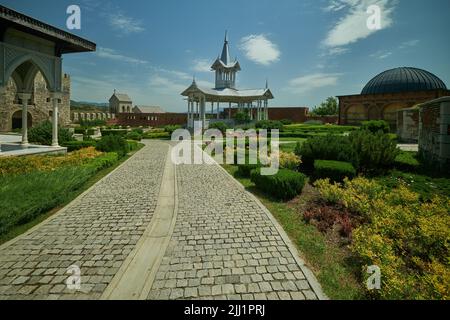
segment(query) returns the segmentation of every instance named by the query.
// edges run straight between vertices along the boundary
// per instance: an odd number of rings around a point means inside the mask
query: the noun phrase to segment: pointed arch
[[[27,91],[31,91],[35,76],[40,71],[44,78],[47,84],[49,90],[52,90],[56,87],[54,78],[47,70],[47,68],[44,63],[35,57],[31,54],[27,54],[22,56],[15,59],[7,68],[5,74],[5,79],[9,79],[16,70],[22,65],[28,62],[31,64],[31,68],[27,71],[25,75],[21,77],[22,87],[20,90]]]

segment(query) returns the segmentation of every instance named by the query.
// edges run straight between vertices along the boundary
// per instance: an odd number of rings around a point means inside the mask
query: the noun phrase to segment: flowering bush
[[[279,164],[281,168],[293,170],[297,169],[300,165],[302,163],[301,158],[293,153],[280,151],[279,154]]]
[[[367,292],[370,296],[383,299],[450,299],[450,270],[449,266],[450,228],[450,200],[445,197],[436,196],[427,202],[421,202],[419,195],[401,184],[390,192],[384,187],[375,182],[362,178],[358,178],[351,181],[346,179],[343,185],[337,184],[332,184],[327,180],[319,180],[315,184],[324,200],[330,203],[341,205],[354,213],[362,214],[366,221],[353,231],[352,251],[358,256],[363,266],[363,274],[368,276],[365,271],[367,266],[376,265],[380,267],[382,275],[382,281],[381,290]]]
[[[29,173],[35,171],[51,171],[64,166],[74,166],[88,163],[88,162],[102,154],[93,147],[89,147],[73,152],[66,154],[68,155],[54,156],[38,156],[16,157],[6,157],[0,159],[0,175]]]

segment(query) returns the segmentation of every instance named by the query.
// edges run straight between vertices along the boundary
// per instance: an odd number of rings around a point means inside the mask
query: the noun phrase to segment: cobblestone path
[[[38,226],[30,232],[0,247],[0,299],[98,299],[128,255],[133,249],[152,218],[156,205],[165,161],[169,145],[162,142],[149,142],[145,147],[110,175],[106,177],[51,219]],[[81,292],[67,289],[65,282],[70,275],[65,273],[70,265],[77,265],[81,268],[82,278]]]
[[[276,222],[269,218],[262,206],[218,165],[177,165],[178,199],[178,215],[172,239],[160,266],[148,298],[153,299],[285,299],[315,299],[324,297],[314,278],[302,264],[300,260],[294,258],[293,254],[275,226]]]
[[[89,299],[112,298],[107,293],[113,289],[114,296],[127,298],[127,292],[114,292],[114,281],[119,277],[141,279],[137,276],[126,277],[127,263],[133,259],[132,265],[153,261],[154,276],[142,280],[148,289],[141,298],[158,299],[309,299],[324,298],[319,286],[310,272],[305,268],[284,232],[263,206],[236,181],[217,165],[178,165],[171,179],[178,186],[173,198],[177,203],[172,227],[166,236],[168,244],[158,257],[148,260],[150,255],[156,255],[150,235],[157,238],[161,230],[155,229],[155,221],[165,222],[164,216],[157,217],[160,212],[158,208],[166,207],[167,199],[163,200],[165,192],[160,192],[161,185],[167,191],[165,167],[169,146],[166,142],[147,142],[145,147],[130,159],[50,219],[32,229],[27,233],[0,247],[0,299]],[[81,270],[81,291],[69,290],[66,285],[67,267],[77,265]]]

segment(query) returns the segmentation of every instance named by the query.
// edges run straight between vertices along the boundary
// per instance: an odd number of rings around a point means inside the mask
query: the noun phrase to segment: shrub
[[[102,136],[107,136],[112,135],[124,137],[128,134],[128,130],[126,129],[101,129],[101,132]]]
[[[119,158],[117,153],[113,152],[108,153],[104,154],[101,156],[93,159],[84,165],[91,168],[93,168],[98,171],[109,167],[113,165],[117,162]]]
[[[169,133],[165,132],[147,132],[143,134],[143,139],[170,139],[171,137]]]
[[[91,147],[95,147],[96,145],[96,141],[94,140],[88,140],[86,141],[71,141],[67,142],[62,145],[63,147],[67,147],[67,151],[70,152],[76,151],[81,149]]]
[[[300,158],[301,157],[299,157],[293,153],[280,151],[279,154],[279,164],[281,168],[286,169],[294,170],[298,169],[298,168],[302,162]]]
[[[288,119],[282,119],[280,122],[284,125],[291,125],[293,123],[292,120]]]
[[[345,177],[352,179],[356,175],[356,171],[352,164],[347,162],[334,161],[326,160],[315,160],[314,165],[314,175],[316,179],[328,178],[332,181],[343,181]]]
[[[82,127],[98,127],[107,125],[105,120],[80,120],[79,123]]]
[[[209,129],[216,129],[222,132],[223,133],[225,133],[228,128],[228,126],[223,122],[214,122],[209,125]]]
[[[298,144],[295,150],[295,152],[299,157],[300,155],[303,162],[306,166],[311,167],[313,166],[315,160],[331,160],[349,162],[355,167],[358,167],[358,156],[353,147],[348,137],[327,135],[328,136],[317,136],[309,139],[302,144]]]
[[[28,134],[28,140],[32,143],[43,145],[52,145],[52,123],[49,121],[45,121],[29,129]],[[60,145],[62,145],[69,141],[73,141],[74,139],[72,135],[68,129],[63,128],[59,127],[58,130],[58,140]]]
[[[129,150],[127,141],[122,137],[118,135],[107,135],[100,138],[102,139],[97,142],[97,149],[104,152],[116,152],[120,158],[127,154]]]
[[[135,131],[131,131],[133,132],[129,132],[126,136],[126,139],[131,140],[140,141],[142,139],[142,135]]]
[[[377,265],[382,269],[381,290],[376,290],[366,293],[371,297],[385,299],[450,299],[450,272],[448,265],[450,230],[450,200],[446,197],[434,196],[429,202],[421,202],[418,194],[411,191],[400,183],[395,189],[389,190],[376,182],[361,178],[357,178],[351,181],[346,179],[343,186],[336,184],[331,184],[326,180],[319,180],[316,184],[323,199],[329,202],[341,205],[354,213],[362,215],[366,220],[353,233],[352,251],[356,254],[363,266],[362,275],[367,278],[366,267],[370,265]]]
[[[248,113],[247,112],[239,111],[235,114],[234,119],[237,124],[245,124],[249,122],[250,122],[250,117]]]
[[[358,157],[359,167],[360,170],[368,172],[379,172],[384,170],[393,166],[395,159],[399,153],[399,149],[397,147],[396,142],[390,139],[388,135],[381,132],[374,133],[361,130],[352,132],[349,136],[351,146],[354,152]]]
[[[283,124],[281,121],[263,120],[262,121],[258,121],[255,125],[256,128],[259,129],[273,130],[277,129],[281,131],[283,128]]]
[[[390,130],[389,123],[383,120],[373,120],[369,121],[366,121],[362,122],[361,130],[367,130],[373,133],[377,133],[380,131],[387,134],[391,131]]]
[[[169,135],[173,135],[171,134],[178,129],[179,129],[183,128],[179,125],[168,125],[164,127],[164,131],[168,133]]]
[[[138,134],[142,135],[144,132],[142,128],[136,128],[132,129],[132,132],[136,132]]]
[[[128,146],[129,153],[130,152],[138,149],[140,144],[139,143],[138,141],[134,140],[127,140]]]
[[[41,155],[21,157],[8,157],[0,158],[0,176],[22,174],[37,171],[51,171],[66,166],[76,166],[84,164],[101,155],[101,153],[97,151],[93,147],[89,147],[77,151],[71,152],[65,155]]]
[[[306,181],[306,177],[301,173],[285,169],[280,169],[277,174],[273,175],[265,176],[261,175],[261,168],[251,171],[251,181],[255,184],[258,189],[272,196],[277,199],[284,200],[288,200],[292,199],[301,193]]]
[[[397,169],[401,170],[414,172],[418,170],[420,166],[420,162],[416,159],[417,153],[413,152],[406,152],[402,151],[396,156],[394,165]]]
[[[251,171],[256,169],[260,167],[260,165],[254,164],[246,164],[242,165],[238,165],[237,172],[236,170],[236,175],[239,177],[246,178],[250,178],[251,176]]]

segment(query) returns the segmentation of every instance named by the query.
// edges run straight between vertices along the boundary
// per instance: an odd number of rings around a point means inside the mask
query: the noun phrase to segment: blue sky
[[[98,49],[96,53],[70,54],[64,56],[64,71],[72,76],[72,99],[84,101],[106,102],[114,89],[128,93],[136,104],[159,105],[169,111],[185,111],[186,105],[179,93],[190,84],[194,73],[199,84],[213,87],[214,76],[208,68],[221,51],[225,29],[229,32],[231,56],[239,59],[242,69],[238,76],[238,86],[243,89],[264,87],[266,77],[275,98],[271,106],[313,106],[333,95],[357,94],[372,77],[387,69],[402,66],[412,66],[425,69],[436,74],[450,87],[450,41],[448,35],[450,28],[450,0],[229,0],[225,1],[207,0],[170,0],[156,1],[140,0],[118,1],[88,0],[0,0],[1,4],[66,30],[66,8],[73,3],[81,7],[82,28],[71,32],[97,43]],[[366,27],[367,9],[372,4],[378,5],[382,14],[381,30],[370,30]]]

